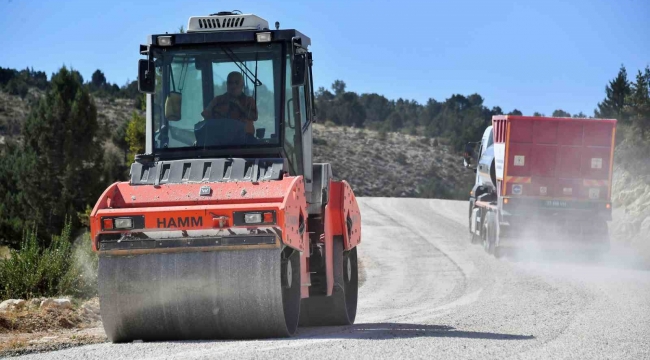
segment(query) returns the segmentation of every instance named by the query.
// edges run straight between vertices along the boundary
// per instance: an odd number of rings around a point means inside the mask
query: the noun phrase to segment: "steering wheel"
[[[216,119],[207,119],[194,125],[194,132],[196,140],[196,146],[200,147],[213,146],[223,146],[242,145],[246,144],[248,138],[245,129],[245,123],[241,121],[229,118],[220,118]]]

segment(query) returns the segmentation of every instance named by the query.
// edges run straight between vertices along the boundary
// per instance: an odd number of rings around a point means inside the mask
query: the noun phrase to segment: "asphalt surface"
[[[359,252],[364,267],[366,279],[359,293],[360,299],[356,324],[348,327],[302,328],[294,338],[248,341],[213,341],[109,344],[91,345],[54,352],[30,355],[24,358],[71,359],[206,359],[210,358],[263,359],[293,358],[297,359],[384,358],[482,358],[571,359],[616,358],[639,359],[650,358],[650,271],[637,264],[634,254],[615,249],[606,257],[594,260],[566,252],[540,255],[536,252],[499,259],[488,256],[479,245],[470,245],[467,234],[467,202],[416,199],[360,198],[364,236]]]

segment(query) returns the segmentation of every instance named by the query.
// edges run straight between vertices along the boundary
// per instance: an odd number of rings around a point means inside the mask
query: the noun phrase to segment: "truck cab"
[[[464,166],[475,171],[476,175],[474,185],[470,195],[470,201],[483,193],[495,191],[495,183],[494,172],[492,164],[494,160],[493,133],[492,126],[488,126],[484,132],[480,142],[471,142],[467,144],[464,156]]]

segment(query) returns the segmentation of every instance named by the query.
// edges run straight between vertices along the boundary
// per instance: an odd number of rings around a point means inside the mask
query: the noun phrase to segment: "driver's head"
[[[232,71],[227,77],[227,91],[229,95],[234,96],[241,96],[243,89],[243,77],[240,72]]]

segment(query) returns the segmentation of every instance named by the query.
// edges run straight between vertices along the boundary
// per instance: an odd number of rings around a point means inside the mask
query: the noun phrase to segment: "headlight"
[[[251,224],[262,223],[262,214],[260,213],[246,213],[244,216],[244,222],[247,224]]]
[[[114,227],[117,229],[128,229],[133,228],[133,220],[130,218],[118,218],[114,219]]]

